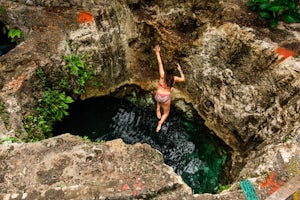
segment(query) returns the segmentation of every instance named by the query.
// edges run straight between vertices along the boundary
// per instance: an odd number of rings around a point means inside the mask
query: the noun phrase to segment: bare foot
[[[156,132],[159,132],[161,128],[162,124],[163,123],[158,122],[157,129],[156,127]]]
[[[158,110],[157,108],[156,113],[158,119],[161,119],[161,113],[159,108]]]

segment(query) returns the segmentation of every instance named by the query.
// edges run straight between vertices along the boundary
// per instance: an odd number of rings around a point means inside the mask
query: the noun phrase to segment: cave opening
[[[108,141],[120,138],[127,144],[146,143],[161,152],[164,158],[164,162],[173,168],[176,173],[181,176],[186,183],[192,188],[193,193],[197,194],[202,193],[217,193],[221,186],[229,184],[232,180],[225,174],[228,174],[230,164],[231,154],[229,148],[208,129],[204,124],[200,124],[196,117],[192,120],[186,118],[184,113],[172,104],[170,115],[159,133],[155,132],[156,127],[158,120],[155,113],[155,105],[151,98],[151,94],[145,94],[141,99],[135,92],[130,95],[120,95],[92,98],[82,101],[77,101],[70,106],[69,115],[60,122],[54,125],[53,130],[54,135],[58,135],[66,133],[70,133],[74,135],[86,136],[93,141]]]
[[[16,29],[9,29],[9,26],[5,25],[4,23],[0,21],[0,39],[1,37],[0,44],[0,56],[1,56],[7,53],[11,50],[15,48],[18,44],[18,40],[21,36],[21,31]]]

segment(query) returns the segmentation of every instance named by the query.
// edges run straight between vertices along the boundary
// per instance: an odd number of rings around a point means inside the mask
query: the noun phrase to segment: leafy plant
[[[217,192],[217,194],[221,193],[221,192],[230,188],[230,185],[219,185]]]
[[[53,90],[48,87],[43,97],[43,98],[38,99],[38,106],[36,109],[36,113],[32,115],[27,116],[24,121],[25,128],[29,134],[29,138],[32,139],[40,140],[45,138],[45,136],[51,136],[52,128],[53,124],[58,121],[62,120],[64,116],[68,115],[68,111],[70,102],[71,103],[75,101],[69,96],[68,96],[63,92],[57,90]]]
[[[106,142],[105,140],[96,140],[95,143],[102,144]]]
[[[40,98],[38,101],[40,105],[47,108],[48,109],[39,108],[38,106],[37,111],[39,112],[46,116],[49,116],[49,120],[53,122],[57,120],[60,121],[64,116],[68,115],[67,109],[70,107],[67,105],[75,101],[71,98],[72,97],[66,95],[65,92],[62,92],[57,90],[53,90],[49,88],[48,88],[45,93],[44,98]]]
[[[275,28],[277,25],[279,20],[282,20],[287,23],[296,23],[300,22],[300,14],[298,11],[298,5],[300,0],[249,0],[248,3],[249,8],[254,11],[258,12],[259,14],[260,19],[269,21],[271,28]]]
[[[28,133],[28,138],[27,140],[31,141],[35,141],[43,139],[52,135],[52,127],[55,122],[62,120],[64,116],[68,115],[69,104],[75,101],[58,87],[53,85],[47,86],[47,75],[42,69],[38,69],[36,73],[39,79],[41,86],[45,91],[43,96],[37,100],[38,105],[34,114],[29,115],[25,117],[24,121],[24,127]]]
[[[88,142],[90,142],[90,140],[88,136],[84,136],[82,137],[83,141]]]
[[[14,137],[10,137],[8,136],[2,139],[0,139],[0,144],[4,143],[5,142],[13,142],[11,143],[17,142],[17,139]]]
[[[22,35],[22,31],[18,29],[11,28],[7,25],[3,27],[3,33],[5,34],[7,33],[9,39],[10,37],[11,41],[12,42],[16,42],[18,38],[19,39],[20,39]]]
[[[37,104],[36,112],[30,115],[26,116],[23,121],[25,129],[28,133],[28,140],[33,141],[40,140],[52,136],[52,127],[55,122],[60,121],[68,114],[69,104],[75,102],[71,96],[83,94],[85,92],[85,88],[86,82],[92,78],[93,73],[91,65],[87,65],[84,60],[86,58],[83,56],[80,58],[73,54],[70,56],[65,55],[64,58],[66,65],[61,67],[58,71],[54,72],[52,70],[47,72],[41,69],[37,70],[36,74],[38,78],[38,82],[34,84],[36,88],[40,88],[38,90],[43,90],[43,96],[37,100]]]
[[[36,73],[38,81],[33,84],[39,91],[43,89],[43,96],[37,100],[37,104],[36,112],[25,117],[23,121],[25,129],[28,133],[28,140],[33,141],[40,140],[52,136],[52,127],[55,122],[60,121],[68,114],[69,104],[74,102],[73,98],[70,96],[84,94],[86,82],[91,79],[94,73],[92,70],[92,66],[85,63],[86,56],[79,57],[73,54],[69,56],[65,55],[64,58],[66,65],[61,67],[58,71],[45,71],[42,69],[38,69]],[[73,90],[69,89],[73,87]]]
[[[82,61],[86,58],[84,56],[81,58],[77,57],[77,56],[73,54],[69,56],[65,54],[64,58],[66,62],[66,67],[69,71],[71,75],[75,77],[77,79],[78,85],[73,91],[76,94],[83,94],[85,91],[84,87],[85,87],[87,81],[91,79],[94,74],[94,73],[92,70],[92,66],[85,63],[85,61]]]

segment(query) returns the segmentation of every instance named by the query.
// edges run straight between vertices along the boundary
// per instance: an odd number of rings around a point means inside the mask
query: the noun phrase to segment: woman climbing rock
[[[180,74],[180,77],[176,76],[173,75],[174,71],[174,67],[170,65],[168,65],[164,68],[161,58],[160,53],[160,49],[159,45],[156,45],[154,49],[157,58],[159,70],[160,77],[157,90],[155,96],[156,104],[157,102],[156,114],[159,120],[157,125],[156,132],[160,131],[162,125],[167,118],[169,114],[170,108],[171,94],[171,90],[175,83],[178,82],[183,82],[185,81],[185,77],[182,71],[181,67],[177,62],[177,68]],[[161,116],[161,106],[163,109],[163,113]]]

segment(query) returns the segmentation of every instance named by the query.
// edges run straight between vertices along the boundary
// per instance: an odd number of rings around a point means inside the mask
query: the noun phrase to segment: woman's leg
[[[161,117],[160,121],[158,123],[156,130],[156,132],[159,132],[163,123],[164,123],[168,116],[170,111],[170,100],[169,100],[164,104],[162,105],[163,109],[163,115]]]
[[[156,102],[157,103],[156,114],[157,118],[160,119],[161,119],[161,114],[160,107],[160,103]]]

